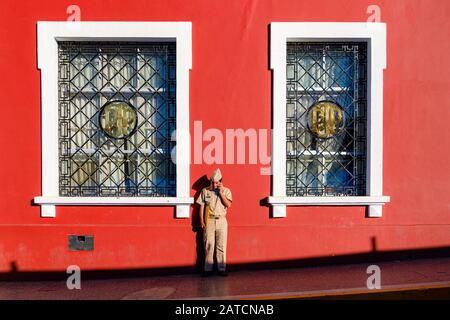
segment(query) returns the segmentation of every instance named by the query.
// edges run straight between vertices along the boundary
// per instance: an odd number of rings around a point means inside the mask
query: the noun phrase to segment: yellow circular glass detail
[[[309,109],[307,113],[308,127],[313,134],[319,138],[327,139],[332,137],[336,135],[344,126],[344,110],[337,104],[333,102],[329,101],[319,101],[312,105]]]
[[[137,124],[137,117],[136,110],[129,104],[125,102],[121,101],[113,101],[105,104],[100,113],[100,125],[102,129],[109,137],[117,139],[121,139],[126,138],[133,134],[136,128]]]

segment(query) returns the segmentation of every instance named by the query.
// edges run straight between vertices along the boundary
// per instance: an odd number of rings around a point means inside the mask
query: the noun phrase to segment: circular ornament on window
[[[123,101],[112,101],[105,104],[102,108],[99,117],[100,121],[100,126],[102,130],[108,137],[116,139],[124,139],[130,136],[135,132],[137,125],[137,113],[135,108],[128,103]]]
[[[307,124],[308,128],[312,134],[319,138],[324,139],[328,139],[333,137],[340,133],[345,126],[345,113],[343,108],[336,103],[331,101],[319,101],[310,106],[307,112]]]

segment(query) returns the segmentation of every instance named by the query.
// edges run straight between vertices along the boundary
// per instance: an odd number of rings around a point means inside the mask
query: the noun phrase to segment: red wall
[[[450,82],[449,1],[402,0],[390,1],[303,1],[299,0],[279,1],[179,0],[129,1],[2,1],[0,5],[1,126],[0,145],[0,272],[10,271],[13,265],[20,271],[64,270],[69,264],[78,264],[83,270],[193,266],[196,260],[196,242],[192,219],[175,219],[173,207],[57,207],[57,218],[40,218],[40,207],[32,205],[32,199],[41,194],[40,79],[36,61],[36,24],[37,20],[62,21],[67,20],[66,7],[76,3],[81,9],[81,19],[85,21],[192,21],[193,43],[193,66],[190,76],[190,106],[191,134],[195,120],[203,120],[203,130],[210,128],[240,128],[271,129],[271,73],[269,69],[269,24],[273,21],[323,21],[364,22],[369,18],[365,8],[375,3],[381,7],[381,21],[387,23],[387,68],[384,74],[384,194],[391,196],[391,202],[383,207],[383,218],[367,219],[364,207],[288,207],[286,219],[271,219],[268,208],[260,205],[260,200],[270,195],[271,176],[260,176],[260,165],[221,165],[225,183],[233,192],[234,201],[229,213],[228,263],[244,263],[320,257],[370,252],[374,237],[377,250],[383,251],[450,246],[450,173],[448,120],[450,116],[449,96]],[[67,234],[94,234],[96,249],[92,252],[68,252]],[[192,164],[191,169],[191,184],[218,166]]]

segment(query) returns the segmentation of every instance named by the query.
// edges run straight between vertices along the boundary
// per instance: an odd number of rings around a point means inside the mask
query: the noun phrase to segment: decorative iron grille
[[[59,190],[61,196],[156,196],[176,196],[176,168],[170,156],[176,142],[171,141],[171,133],[176,129],[176,45],[171,42],[156,43],[110,42],[71,42],[58,42],[59,60]],[[135,129],[116,139],[102,129],[100,121],[109,121],[100,115],[103,106],[114,101],[123,102],[117,110],[108,109],[108,117],[115,117],[114,112],[122,112],[115,123],[120,126],[123,120],[123,107],[128,105],[126,112],[133,115]]]
[[[287,196],[349,196],[366,195],[366,162],[367,88],[367,44],[363,42],[333,42],[329,43],[319,42],[287,42],[287,64],[286,68],[287,87],[286,95],[287,99],[286,110],[287,122],[286,139],[286,192]]]

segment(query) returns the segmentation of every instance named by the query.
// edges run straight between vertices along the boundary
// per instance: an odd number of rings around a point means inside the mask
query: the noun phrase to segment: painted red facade
[[[191,165],[191,196],[198,194],[196,181],[219,166],[224,176],[224,184],[233,191],[233,205],[229,211],[228,263],[233,264],[283,261],[365,253],[373,251],[428,249],[450,246],[450,157],[448,121],[450,114],[447,96],[450,92],[449,21],[450,3],[446,0],[423,1],[409,0],[385,1],[300,1],[296,0],[270,1],[210,1],[157,0],[153,1],[78,1],[74,3],[67,1],[2,1],[0,6],[1,124],[0,147],[0,272],[21,271],[63,271],[71,264],[79,265],[82,270],[102,270],[183,267],[194,267],[197,258],[195,226],[198,222],[196,208],[192,205],[190,219],[175,219],[173,207],[114,207],[58,206],[56,218],[40,218],[40,206],[33,205],[33,198],[41,194],[40,75],[37,65],[36,30],[37,21],[66,21],[66,8],[73,3],[80,7],[82,21],[192,21],[192,66],[190,74],[190,119],[192,136],[195,121],[202,121],[203,129],[216,128],[270,129],[272,118],[272,80],[269,65],[269,26],[271,22],[306,21],[329,22],[365,22],[369,16],[365,9],[374,3],[381,8],[381,22],[387,23],[387,67],[384,73],[384,87],[383,194],[391,197],[391,202],[383,206],[383,218],[366,218],[366,207],[287,207],[287,218],[274,219],[261,201],[271,194],[271,176],[260,175],[260,164]],[[95,250],[87,252],[69,252],[66,239],[68,234],[90,234],[95,236]]]

